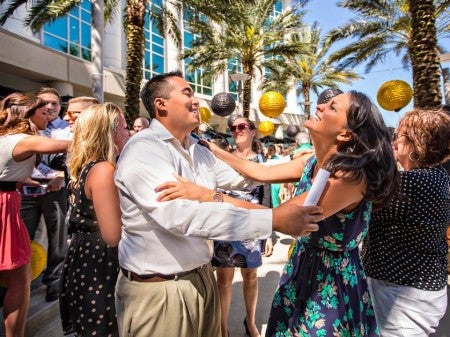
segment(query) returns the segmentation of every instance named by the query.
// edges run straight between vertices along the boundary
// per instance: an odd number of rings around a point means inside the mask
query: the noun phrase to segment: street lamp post
[[[241,107],[243,104],[242,94],[243,90],[242,86],[242,82],[244,82],[250,79],[252,77],[248,74],[244,73],[234,73],[230,75],[231,80],[235,82],[238,82],[238,105],[239,109],[237,110],[241,111],[242,110]]]

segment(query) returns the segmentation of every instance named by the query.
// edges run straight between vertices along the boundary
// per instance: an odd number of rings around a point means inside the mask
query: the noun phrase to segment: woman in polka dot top
[[[399,166],[401,167],[400,190],[384,208],[374,213],[369,228],[369,233],[364,242],[362,256],[381,336],[427,336],[434,332],[446,310],[447,302],[447,248],[445,233],[450,221],[449,177],[445,169],[439,164],[449,157],[450,137],[450,116],[442,111],[420,110],[416,109],[405,114],[394,134],[393,144]]]

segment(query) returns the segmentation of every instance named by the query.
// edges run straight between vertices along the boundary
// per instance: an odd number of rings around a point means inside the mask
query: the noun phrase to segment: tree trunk
[[[304,108],[305,120],[305,121],[309,119],[311,115],[311,109],[310,92],[311,86],[310,82],[303,82],[302,85],[302,91],[305,102]]]
[[[140,92],[142,77],[142,67],[144,52],[144,44],[145,38],[144,31],[146,2],[143,0],[127,0],[125,26],[127,45],[127,61],[126,72],[125,115],[128,126],[132,126],[135,119],[139,116]]]
[[[412,20],[412,25],[411,37],[409,43],[409,53],[411,60],[413,75],[414,99],[414,107],[421,108],[439,108],[442,100],[440,86],[440,67],[439,52],[437,47],[437,43],[435,21],[435,9],[433,0],[409,0],[409,7]]]
[[[251,82],[251,78],[248,80],[244,81],[243,92],[243,103],[242,101],[243,107],[243,117],[248,118],[249,118],[250,110],[251,94],[252,86]]]

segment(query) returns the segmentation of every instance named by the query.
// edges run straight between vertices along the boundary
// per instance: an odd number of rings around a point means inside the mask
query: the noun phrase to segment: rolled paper
[[[329,171],[320,168],[314,180],[311,189],[310,189],[306,198],[303,205],[306,206],[312,206],[317,205],[318,202],[323,192],[327,182],[330,175]]]

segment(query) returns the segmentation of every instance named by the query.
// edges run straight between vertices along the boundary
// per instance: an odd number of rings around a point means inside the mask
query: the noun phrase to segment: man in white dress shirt
[[[141,93],[143,103],[152,118],[150,126],[130,138],[119,159],[115,179],[119,189],[122,214],[122,238],[119,244],[119,260],[121,269],[116,288],[116,305],[120,335],[139,337],[155,336],[174,337],[184,336],[195,337],[220,337],[220,308],[216,285],[210,262],[212,254],[212,239],[221,240],[265,239],[269,237],[273,230],[293,235],[304,235],[319,228],[313,223],[324,219],[319,207],[308,207],[287,203],[275,209],[262,209],[260,205],[248,203],[256,209],[237,208],[242,202],[216,192],[211,192],[209,203],[179,199],[158,203],[155,188],[164,182],[175,180],[174,173],[212,190],[220,187],[228,190],[241,189],[251,184],[222,161],[216,158],[190,134],[199,124],[199,101],[194,97],[194,93],[179,71],[156,76],[147,82]]]

